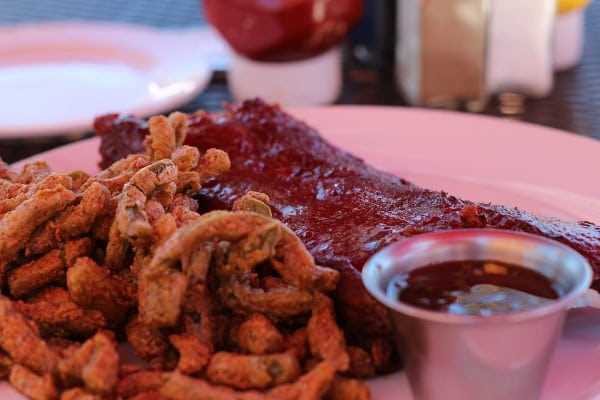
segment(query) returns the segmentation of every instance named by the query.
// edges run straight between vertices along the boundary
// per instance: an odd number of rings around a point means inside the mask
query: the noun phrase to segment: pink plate
[[[600,163],[600,142],[543,127],[492,118],[447,112],[397,108],[369,107],[332,107],[292,110],[293,114],[319,129],[326,138],[382,169],[395,173],[425,187],[442,190],[466,198],[515,206],[543,215],[570,220],[588,220],[600,224],[600,185],[596,184]],[[587,308],[571,310],[564,334],[553,360],[543,394],[542,400],[588,400],[600,398],[600,310]],[[98,139],[90,139],[59,148],[33,158],[45,160],[57,170],[82,169],[89,172],[97,171],[98,153]],[[375,400],[412,400],[406,376],[400,373],[371,381]],[[8,400],[23,399],[6,386],[0,386],[0,398]]]

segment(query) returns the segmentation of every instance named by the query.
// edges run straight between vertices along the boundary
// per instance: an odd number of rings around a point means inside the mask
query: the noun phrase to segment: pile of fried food
[[[332,399],[359,400],[371,398],[366,384],[358,378],[373,375],[372,357],[366,351],[347,345],[343,332],[337,325],[331,294],[339,279],[337,271],[317,266],[295,233],[271,216],[268,195],[251,191],[237,200],[232,211],[217,211],[201,214],[193,195],[205,181],[226,172],[230,166],[228,154],[214,148],[201,155],[195,147],[183,146],[187,123],[185,114],[152,117],[145,153],[124,158],[93,177],[82,172],[52,173],[44,162],[29,163],[18,175],[4,165],[0,170],[0,277],[0,379],[7,379],[16,390],[34,400],[167,399],[177,400]]]

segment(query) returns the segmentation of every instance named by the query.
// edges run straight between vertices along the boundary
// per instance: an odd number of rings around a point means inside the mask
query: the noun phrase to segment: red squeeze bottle
[[[330,49],[340,43],[353,25],[358,21],[363,11],[362,0],[203,0],[207,20],[219,31],[234,50],[239,54],[256,61],[277,62],[298,61],[316,56]]]

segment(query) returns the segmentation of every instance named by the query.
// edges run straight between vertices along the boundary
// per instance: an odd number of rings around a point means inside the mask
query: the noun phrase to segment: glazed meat
[[[565,222],[541,218],[514,208],[469,202],[444,193],[420,188],[399,177],[374,169],[360,159],[332,145],[322,138],[317,131],[283,111],[280,107],[269,105],[259,100],[251,100],[237,106],[230,106],[221,114],[196,113],[190,117],[186,144],[199,147],[202,152],[213,147],[227,151],[231,160],[231,172],[204,185],[198,195],[202,207],[209,209],[231,208],[235,200],[251,190],[268,194],[273,214],[297,233],[320,265],[336,268],[342,273],[337,292],[337,309],[354,331],[372,336],[385,335],[390,327],[385,312],[366,293],[361,282],[359,272],[368,257],[389,243],[424,232],[462,228],[499,228],[538,234],[567,244],[587,257],[599,278],[600,266],[600,227],[588,222]],[[147,123],[141,119],[113,115],[97,118],[95,127],[102,140],[103,167],[129,154],[142,151],[142,142],[147,133]]]

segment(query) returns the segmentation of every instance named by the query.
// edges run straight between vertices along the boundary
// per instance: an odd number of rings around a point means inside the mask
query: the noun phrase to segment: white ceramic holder
[[[260,62],[248,59],[238,54],[232,54],[231,65],[228,75],[228,81],[229,87],[235,99],[239,101],[255,97],[260,97],[271,102],[276,102],[286,106],[298,106],[319,105],[333,103],[339,96],[342,84],[342,54],[341,47],[336,47],[320,55],[306,60],[290,62]]]

